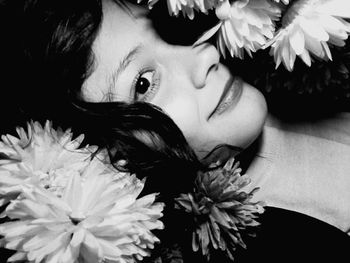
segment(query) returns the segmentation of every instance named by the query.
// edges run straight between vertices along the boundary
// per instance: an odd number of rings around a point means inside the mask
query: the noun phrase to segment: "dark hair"
[[[23,19],[24,31],[23,42],[25,77],[32,86],[32,89],[22,89],[24,96],[21,96],[21,106],[22,110],[37,118],[44,119],[51,118],[58,119],[61,124],[64,120],[62,112],[71,112],[72,108],[71,102],[77,95],[80,91],[82,85],[92,68],[93,62],[93,56],[91,48],[93,42],[98,32],[102,17],[102,12],[101,1],[97,0],[77,0],[73,1],[65,0],[25,0]],[[28,98],[34,99],[39,105],[43,105],[41,110],[32,106],[32,102]],[[46,109],[44,113],[42,109]]]
[[[112,163],[120,170],[136,173],[137,177],[148,177],[145,192],[154,191],[166,193],[163,197],[171,199],[180,192],[188,191],[200,165],[195,154],[186,141],[182,133],[172,120],[158,108],[148,103],[126,103],[122,102],[100,103],[86,103],[79,99],[82,85],[93,69],[94,65],[94,55],[92,51],[92,45],[98,33],[102,19],[102,4],[100,0],[26,0],[20,12],[19,6],[10,1],[6,3],[6,13],[10,12],[13,20],[14,13],[21,22],[22,30],[18,31],[14,24],[8,32],[14,38],[8,39],[8,48],[16,52],[11,43],[14,42],[23,49],[23,71],[21,77],[12,82],[6,97],[10,101],[16,102],[16,107],[22,119],[18,124],[23,125],[25,121],[32,119],[43,122],[47,119],[52,120],[55,125],[65,128],[71,127],[76,134],[83,132],[86,136],[86,143],[95,144],[108,149]],[[13,72],[13,78],[19,72],[13,68],[7,72]],[[125,6],[124,2],[116,1],[120,6]],[[11,61],[10,54],[7,61]]]
[[[5,16],[0,18],[1,22],[17,20],[21,22],[19,28],[14,24],[8,27],[3,25],[6,38],[2,45],[6,46],[1,53],[8,65],[2,73],[9,81],[9,88],[2,89],[7,92],[4,96],[12,106],[11,112],[17,111],[14,121],[11,115],[6,121],[10,126],[21,125],[31,119],[43,122],[48,119],[53,121],[54,125],[66,128],[71,127],[76,134],[84,133],[86,137],[85,143],[97,145],[108,150],[111,162],[117,169],[134,173],[140,178],[147,178],[143,193],[160,192],[159,199],[166,203],[163,220],[166,226],[166,231],[161,231],[158,235],[165,247],[178,239],[187,238],[182,232],[188,224],[186,216],[174,208],[174,197],[192,190],[194,180],[199,169],[203,168],[178,127],[162,110],[148,103],[131,103],[120,102],[98,103],[88,103],[80,100],[81,86],[94,68],[94,57],[92,46],[100,28],[103,14],[101,0],[25,0],[24,6],[13,0],[7,0],[0,14]],[[22,71],[18,74],[17,65],[22,65]],[[124,5],[116,0],[116,4]],[[8,110],[7,106],[1,109]],[[17,51],[22,49],[23,53]]]
[[[174,197],[191,190],[193,181],[202,166],[178,127],[162,110],[148,103],[129,103],[121,102],[99,103],[87,103],[80,99],[81,86],[94,68],[94,57],[92,46],[100,28],[103,14],[101,0],[25,0],[24,6],[13,0],[7,0],[0,14],[4,14],[0,22],[7,21],[7,26],[1,25],[1,30],[6,36],[0,45],[7,46],[1,51],[1,57],[5,59],[9,65],[0,74],[9,79],[9,86],[1,89],[6,92],[4,96],[9,103],[5,106],[0,104],[2,114],[6,110],[11,113],[6,121],[13,129],[17,124],[22,126],[30,119],[43,122],[48,119],[53,121],[54,126],[70,127],[76,135],[85,133],[85,143],[97,145],[108,150],[111,162],[117,169],[134,173],[140,178],[146,177],[146,184],[142,193],[159,192],[159,200],[166,204],[162,220],[166,226],[167,231],[162,231],[158,234],[164,246],[181,231],[183,231],[182,214],[174,208]],[[8,21],[20,20],[20,28],[14,24],[9,26]],[[2,133],[12,130],[2,127]],[[18,71],[18,65],[22,65],[22,71]],[[123,5],[122,1],[115,4]]]

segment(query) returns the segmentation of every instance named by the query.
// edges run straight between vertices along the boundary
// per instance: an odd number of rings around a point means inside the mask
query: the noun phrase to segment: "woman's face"
[[[146,15],[146,10],[140,7],[130,6],[130,13],[110,0],[104,0],[103,5],[103,21],[98,35],[93,45],[93,50],[95,57],[94,71],[86,81],[82,91],[83,98],[87,101],[93,102],[124,101],[128,102],[139,101],[145,101],[156,105],[163,109],[174,121],[183,132],[188,142],[194,149],[199,157],[203,157],[218,144],[229,144],[243,148],[247,147],[260,133],[266,117],[266,106],[265,99],[259,91],[247,84],[235,78],[225,66],[219,63],[219,54],[215,47],[208,44],[204,44],[194,47],[169,45],[158,37]]]

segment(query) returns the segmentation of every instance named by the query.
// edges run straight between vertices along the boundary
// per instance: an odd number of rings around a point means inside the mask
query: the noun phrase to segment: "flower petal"
[[[220,22],[213,27],[207,31],[203,33],[203,34],[193,45],[193,46],[197,46],[209,40],[220,28],[222,24],[222,22]]]

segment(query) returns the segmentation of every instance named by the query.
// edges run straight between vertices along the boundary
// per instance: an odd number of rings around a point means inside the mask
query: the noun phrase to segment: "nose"
[[[214,46],[206,43],[199,45],[191,48],[194,56],[195,56],[194,60],[194,64],[191,73],[191,79],[193,83],[196,88],[203,88],[205,85],[208,77],[211,72],[217,69],[219,62],[219,54]]]
[[[206,84],[209,74],[217,69],[219,64],[219,60],[220,56],[216,48],[212,45],[205,43],[191,48],[192,55],[194,55],[193,64],[189,70],[191,75],[190,76],[193,84],[197,89],[203,88]]]

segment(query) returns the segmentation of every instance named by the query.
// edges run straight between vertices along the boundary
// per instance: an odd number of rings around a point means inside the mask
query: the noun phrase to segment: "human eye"
[[[149,101],[153,98],[157,91],[159,87],[159,78],[155,70],[141,70],[137,75],[134,81],[133,80],[134,100],[137,101]]]

